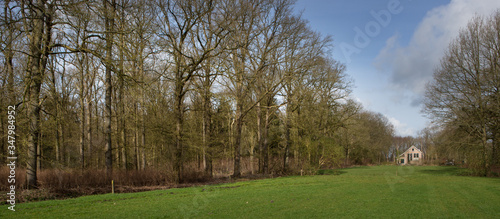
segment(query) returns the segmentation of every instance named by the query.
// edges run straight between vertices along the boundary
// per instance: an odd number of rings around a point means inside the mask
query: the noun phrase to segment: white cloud
[[[458,35],[459,30],[467,25],[468,21],[476,15],[481,15],[488,16],[494,11],[500,8],[500,1],[496,0],[452,0],[449,4],[435,8],[429,11],[418,26],[407,46],[402,46],[398,44],[399,34],[395,34],[386,41],[386,45],[379,53],[374,64],[380,70],[389,70],[391,73],[391,88],[401,91],[401,95],[410,92],[411,106],[418,106],[425,91],[425,85],[432,79],[433,71],[439,64],[444,51],[448,47],[450,42]]]
[[[372,106],[372,105],[371,101],[367,100],[369,101],[364,101],[358,97],[356,97],[352,96],[351,99],[353,99],[358,103],[362,105],[363,107],[367,107],[368,108]]]
[[[394,134],[401,136],[415,136],[415,130],[414,130],[407,125],[406,123],[403,123],[396,119],[396,118],[385,115],[388,119],[389,121],[394,127],[396,133]]]

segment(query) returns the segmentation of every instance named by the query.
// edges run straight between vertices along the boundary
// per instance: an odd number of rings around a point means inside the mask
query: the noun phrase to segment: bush
[[[78,196],[107,193],[111,192],[111,179],[108,179],[105,170],[96,170],[54,169],[41,170],[38,174],[39,189],[35,190],[26,190],[26,170],[22,168],[16,168],[16,196],[17,202],[33,201],[60,198],[76,197]],[[142,190],[149,190],[147,189],[137,189],[137,187],[156,186],[173,186],[173,175],[170,171],[146,169],[147,170],[114,170],[112,178],[115,186],[115,192],[126,192]],[[7,180],[0,180],[0,190],[2,193],[1,200],[4,204],[7,198],[6,194],[10,185]],[[8,167],[0,167],[0,178],[7,179],[9,172]],[[201,179],[190,177],[189,182]]]

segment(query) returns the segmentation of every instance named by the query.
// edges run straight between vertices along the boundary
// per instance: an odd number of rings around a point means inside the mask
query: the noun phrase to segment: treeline
[[[345,74],[345,66],[331,58],[332,39],[312,30],[300,14],[294,12],[292,0],[182,0],[131,1],[127,0],[77,1],[13,1],[5,0],[1,14],[1,130],[2,162],[6,162],[7,139],[7,105],[16,105],[16,148],[19,163],[26,166],[28,188],[36,188],[39,169],[63,168],[80,169],[106,169],[110,177],[113,169],[128,170],[160,169],[171,171],[173,181],[181,182],[187,174],[204,174],[208,176],[230,174],[237,177],[244,173],[281,174],[349,164],[381,163],[389,160],[393,127],[383,115],[362,110],[361,106],[348,98],[351,82]]]
[[[452,41],[434,74],[434,80],[427,87],[424,111],[432,118],[436,127],[428,128],[432,141],[441,159],[450,160],[456,163],[463,164],[471,168],[475,174],[484,176],[489,175],[492,168],[498,168],[499,162],[500,122],[500,10],[487,17],[478,16],[473,19],[460,32],[457,38]]]

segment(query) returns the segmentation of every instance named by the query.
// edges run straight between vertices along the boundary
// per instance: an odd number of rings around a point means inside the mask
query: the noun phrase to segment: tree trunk
[[[28,141],[28,151],[27,174],[27,178],[28,188],[37,188],[37,174],[36,169],[37,160],[38,140],[40,129],[40,107],[39,102],[40,96],[40,92],[42,81],[42,75],[41,70],[39,65],[41,53],[37,47],[37,44],[39,47],[39,40],[37,36],[37,29],[42,25],[40,21],[35,20],[34,23],[35,29],[34,27],[33,35],[35,35],[31,47],[32,53],[30,73],[31,82],[29,86],[29,91],[30,93],[28,109],[29,111],[29,123],[30,125]]]
[[[289,161],[289,152],[292,144],[291,137],[291,108],[289,105],[291,104],[289,100],[288,100],[286,108],[285,127],[285,147],[284,154],[283,167],[283,171],[286,172],[288,171]]]
[[[60,118],[60,104],[59,95],[56,88],[56,82],[55,69],[51,69],[52,77],[52,86],[53,86],[52,90],[52,94],[54,98],[55,102],[55,110],[54,114],[55,124],[55,143],[54,141],[55,149],[55,154],[56,160],[59,164],[62,159],[61,158],[61,142],[60,138],[61,138],[60,132],[61,132],[60,128],[60,124],[61,122],[59,116]]]
[[[124,99],[124,89],[123,72],[121,72],[119,78],[119,90],[118,99],[120,112],[120,116],[118,117],[120,128],[119,134],[120,132],[119,152],[121,155],[121,160],[122,168],[125,169],[127,168],[127,155],[126,150],[127,146],[126,131],[126,119]],[[121,63],[121,64],[123,68],[123,63]]]
[[[242,115],[243,107],[241,102],[239,102],[238,104],[237,102],[236,113],[235,117],[236,129],[234,135],[234,164],[233,177],[240,177],[241,175],[241,166],[240,162],[241,156],[241,146],[242,126],[243,126]]]
[[[111,112],[115,114],[112,117],[112,122],[114,122],[114,127],[113,125],[112,133],[118,133],[114,135],[114,140],[112,145],[113,151],[112,153],[114,157],[113,160],[116,162],[113,162],[114,167],[112,168],[121,168],[121,144],[120,127],[121,129],[120,120],[120,112],[118,98],[119,86],[117,90],[116,87],[115,88],[112,92],[112,99],[116,100],[113,102],[115,102],[112,106],[113,111]],[[117,76],[118,78],[119,76],[119,71],[118,69]]]
[[[183,169],[183,152],[182,137],[183,115],[182,117],[183,112],[182,95],[181,97],[182,90],[182,86],[178,84],[176,88],[175,107],[175,120],[176,124],[175,135],[176,152],[175,159],[176,157],[175,166],[175,170],[177,173],[177,178],[180,183],[182,181]]]
[[[144,170],[146,167],[146,162],[147,164],[146,157],[146,120],[145,122],[146,116],[146,112],[145,101],[146,97],[143,89],[142,88],[140,93],[141,95],[141,126],[142,146],[142,169]],[[143,82],[144,80],[145,82],[144,69],[144,63],[142,55],[139,55],[139,74]]]
[[[47,9],[46,1],[35,1],[30,6],[31,16],[30,20],[32,24],[32,30],[29,36],[29,47],[30,51],[29,70],[29,79],[30,79],[28,92],[29,92],[28,108],[29,122],[30,126],[28,140],[27,144],[28,148],[27,171],[27,183],[28,189],[35,188],[37,187],[37,153],[39,145],[40,125],[40,113],[41,109],[40,102],[40,93],[49,52],[48,49],[48,44],[51,40],[51,33],[52,21],[50,7]]]
[[[498,165],[499,164],[498,155],[498,145],[499,147],[498,141],[500,140],[499,138],[500,133],[498,133],[498,131],[496,127],[493,127],[492,136],[493,136],[492,145],[492,152],[491,157],[492,163],[490,164],[494,165]]]
[[[263,173],[263,154],[262,135],[262,130],[263,132],[261,125],[262,115],[261,111],[262,111],[260,102],[258,102],[256,108],[256,112],[257,116],[256,120],[257,124],[257,147],[259,151],[259,155],[258,171],[259,173]]]
[[[116,4],[115,0],[112,0],[111,5],[108,5],[108,0],[104,0],[105,16],[106,42],[105,51],[106,49],[105,72],[105,117],[104,121],[105,145],[105,161],[107,176],[110,177],[112,176],[113,161],[112,152],[112,131],[111,127],[112,119],[112,112],[111,108],[112,104],[112,75],[111,73],[113,40],[114,18],[114,13]]]
[[[139,141],[139,131],[138,112],[138,105],[137,101],[134,105],[135,109],[135,114],[134,118],[135,122],[134,127],[134,161],[135,169],[138,170],[140,169],[140,160]]]
[[[124,97],[125,94],[124,85],[125,70],[124,65],[124,48],[125,50],[124,28],[125,16],[124,9],[122,6],[120,13],[120,24],[119,47],[119,65],[120,71],[118,81],[119,91],[118,95],[118,99],[120,115],[118,118],[120,121],[120,132],[119,130],[120,135],[119,152],[121,156],[122,169],[127,169],[127,155],[126,150],[127,146],[126,131],[126,119]],[[123,4],[123,0],[121,3]]]
[[[85,96],[86,82],[84,76],[83,69],[81,69],[80,100],[80,152],[80,159],[81,169],[83,170],[85,167],[85,153],[84,155],[85,150],[85,146],[86,138],[85,139],[86,133],[86,124],[85,126],[86,120],[86,109]]]
[[[14,91],[14,75],[13,60],[14,54],[12,48],[14,29],[12,19],[9,15],[9,5],[10,1],[6,0],[4,3],[4,18],[7,25],[8,33],[6,33],[7,39],[5,42],[4,54],[5,62],[5,66],[7,77],[8,105],[15,105],[16,97]]]
[[[263,133],[262,137],[263,157],[263,173],[268,175],[269,171],[269,134],[270,114],[270,103],[268,102],[265,112],[266,112],[265,116]]]
[[[87,138],[88,154],[90,159],[88,161],[88,166],[91,167],[92,167],[93,148],[92,145],[92,124],[91,120],[92,112],[92,105],[90,100],[87,100],[86,102],[87,106],[86,107],[88,111],[88,114],[86,118],[87,127],[86,134]],[[90,95],[90,87],[89,89],[89,94],[87,98],[89,99]]]
[[[61,149],[60,145],[59,124],[60,122],[58,118],[57,119],[58,115],[59,117],[57,108],[56,106],[56,111],[55,115],[56,119],[56,128],[55,132],[56,136],[55,139],[55,146],[56,160],[59,164],[60,162],[60,156],[61,152],[60,147]]]
[[[7,24],[7,33],[5,34],[7,37],[5,41],[5,47],[3,52],[5,60],[5,66],[7,78],[7,102],[6,100],[8,106],[13,106],[16,104],[15,101],[16,100],[14,90],[14,80],[13,57],[12,45],[13,37],[13,32],[15,31],[12,25],[12,19],[9,15],[9,5],[10,1],[6,0],[4,3],[4,20]],[[0,119],[2,130],[3,136],[6,132],[4,117],[6,113],[1,115],[1,121]],[[2,140],[1,145],[1,152],[7,151],[5,149],[6,142]],[[0,163],[4,163],[4,156],[0,156]],[[2,106],[4,106],[2,99]],[[3,109],[0,111],[3,113]]]
[[[146,158],[145,141],[145,132],[143,128],[142,131],[142,141],[141,145],[142,143],[141,150],[142,159],[141,162],[142,160],[141,170],[145,170],[146,166]]]
[[[203,117],[203,148],[204,146],[203,153],[203,161],[205,173],[211,177],[212,177],[212,156],[211,141],[212,137],[211,132],[212,127],[211,124],[211,115],[210,92],[210,84],[209,71],[206,70],[207,74],[204,83],[204,90]]]
[[[488,148],[487,150],[488,140],[487,135],[486,124],[483,124],[482,131],[482,136],[483,162],[483,175],[486,176],[487,176],[490,169],[490,157],[488,154]]]
[[[57,126],[57,130],[59,138],[60,152],[61,155],[60,156],[61,164],[64,165],[67,160],[66,166],[69,166],[69,153],[65,144],[65,137],[64,135],[65,133],[63,129],[63,125],[60,117]],[[59,116],[61,117],[61,115]]]
[[[94,109],[96,114],[94,124],[95,122],[95,127],[96,139],[101,139],[100,133],[103,131],[99,128],[102,127],[100,121],[102,121],[98,118],[102,118],[100,114],[99,116],[99,108],[96,99],[96,103]],[[97,169],[99,169],[101,164],[100,162],[102,158],[102,156],[95,156],[95,165]],[[97,93],[97,89],[93,91],[96,93]],[[97,151],[99,151],[98,149]]]
[[[145,121],[145,117],[144,101],[145,96],[142,96],[141,103],[142,101],[141,110],[141,117],[142,115],[141,122],[141,141],[142,139],[141,146],[142,160],[142,164],[141,169],[144,170],[145,170],[146,166],[146,136]],[[142,90],[141,92],[143,92]]]
[[[42,139],[43,135],[41,130],[40,129],[40,133],[38,141],[39,141],[38,145],[39,145],[37,149],[37,172],[41,172],[42,166],[42,155],[41,151]]]
[[[251,143],[250,146],[250,169],[252,176],[254,173],[254,156],[255,144]]]
[[[207,134],[206,121],[205,117],[206,117],[205,113],[203,110],[202,123],[202,144],[201,159],[201,163],[205,172],[207,171],[207,162],[206,158],[207,148]],[[203,105],[205,105],[204,102]],[[200,164],[199,166],[201,166]]]

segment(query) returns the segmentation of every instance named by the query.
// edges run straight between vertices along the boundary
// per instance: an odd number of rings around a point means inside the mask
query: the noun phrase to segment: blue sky
[[[384,114],[394,126],[398,135],[409,135],[416,136],[420,130],[426,127],[430,122],[421,112],[423,95],[425,91],[425,84],[432,80],[433,70],[438,66],[444,51],[452,40],[458,35],[460,28],[466,26],[468,21],[476,15],[487,16],[500,7],[500,1],[496,0],[346,0],[298,0],[295,6],[296,10],[303,12],[303,18],[307,19],[313,29],[325,35],[331,35],[334,41],[333,57],[346,65],[348,74],[354,81],[352,98],[363,104],[366,109]]]

